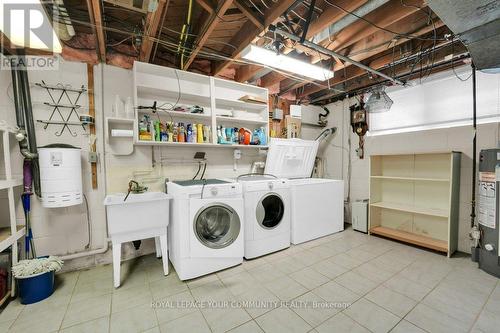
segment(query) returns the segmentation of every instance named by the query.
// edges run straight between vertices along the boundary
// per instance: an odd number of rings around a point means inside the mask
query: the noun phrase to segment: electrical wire
[[[457,74],[455,70],[454,61],[453,54],[454,56],[454,43],[452,43],[452,48],[451,52],[452,54],[451,67],[454,74],[460,81],[465,82],[469,80],[472,76],[473,74],[471,71],[471,73],[468,77],[464,79]]]
[[[90,220],[89,207],[87,198],[85,194],[83,194],[84,202],[85,200],[86,214],[87,219],[88,235],[88,242],[86,246],[85,247],[87,250],[91,245],[91,234],[92,236],[91,229],[91,224]]]
[[[198,162],[198,167],[197,171],[195,175],[192,179],[193,180],[195,180],[201,170],[201,162]]]
[[[204,179],[205,174],[207,167],[207,162],[205,162],[203,169],[203,171],[201,175],[200,179]]]

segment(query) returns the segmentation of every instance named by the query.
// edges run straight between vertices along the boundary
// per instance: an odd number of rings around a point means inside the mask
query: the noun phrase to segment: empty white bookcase
[[[369,233],[375,234],[443,252],[450,256],[457,249],[460,175],[460,165],[461,153],[457,152],[398,155],[375,155],[370,158],[370,190]]]

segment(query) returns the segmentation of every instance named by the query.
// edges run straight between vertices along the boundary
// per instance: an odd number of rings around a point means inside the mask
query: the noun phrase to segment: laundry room
[[[500,186],[500,82],[499,43],[500,1],[387,0],[4,0],[0,5],[0,191],[0,332],[305,332],[496,332],[500,323],[500,201],[495,187]]]

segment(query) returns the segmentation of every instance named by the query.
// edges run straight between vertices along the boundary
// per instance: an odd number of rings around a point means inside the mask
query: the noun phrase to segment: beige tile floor
[[[57,291],[48,299],[39,303],[25,306],[14,300],[0,313],[0,332],[196,332],[422,332],[500,332],[500,280],[481,272],[465,255],[448,259],[442,255],[348,230],[343,232],[244,263],[236,267],[187,282],[180,281],[174,271],[167,277],[162,275],[161,261],[150,255],[122,263],[122,286],[115,290],[112,286],[112,267],[108,265],[84,271],[61,274],[57,276]],[[261,301],[264,306],[259,307],[243,301]],[[198,307],[174,305],[191,305],[198,301]],[[343,307],[332,306],[342,302]]]

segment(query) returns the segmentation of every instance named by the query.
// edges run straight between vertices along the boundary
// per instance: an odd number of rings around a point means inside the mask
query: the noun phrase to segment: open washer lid
[[[267,157],[264,173],[273,175],[280,178],[296,179],[299,178],[307,178],[311,177],[319,145],[318,141],[295,139],[282,139],[272,138],[270,142]]]

